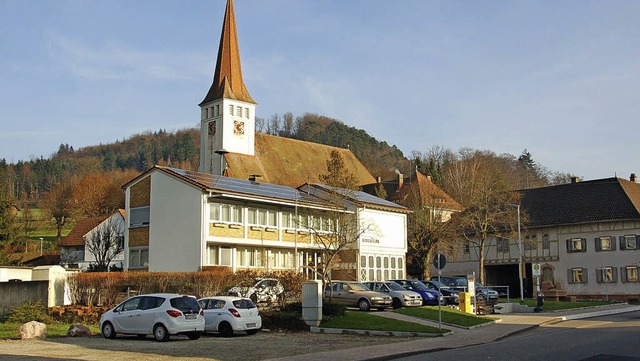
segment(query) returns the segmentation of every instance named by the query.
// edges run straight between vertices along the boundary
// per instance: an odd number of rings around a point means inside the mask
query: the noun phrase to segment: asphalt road
[[[518,335],[512,336],[500,341],[486,344],[417,355],[398,359],[408,361],[427,360],[434,361],[441,360],[445,361],[460,360],[525,361],[529,360],[580,361],[640,361],[640,311],[587,319],[567,321],[551,325],[542,326]]]

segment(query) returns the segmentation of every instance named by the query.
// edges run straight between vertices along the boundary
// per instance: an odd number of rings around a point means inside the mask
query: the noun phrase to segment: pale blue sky
[[[588,180],[615,175],[627,178],[632,171],[640,174],[640,1],[546,1],[234,0],[245,83],[258,104],[257,115],[266,118],[273,114],[311,112],[333,117],[400,148],[406,155],[438,145],[453,149],[468,147],[518,155],[526,147],[538,162],[553,171],[571,172]],[[211,83],[226,0],[112,0],[104,1],[54,0],[0,0],[0,157],[12,162],[53,154],[62,142],[77,148],[122,140],[136,133],[166,129],[171,131],[199,125],[199,107]]]

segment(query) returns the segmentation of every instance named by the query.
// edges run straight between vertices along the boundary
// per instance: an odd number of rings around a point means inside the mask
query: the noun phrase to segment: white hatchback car
[[[184,334],[193,340],[200,338],[204,331],[205,323],[204,313],[194,296],[175,294],[148,294],[131,297],[105,313],[101,316],[100,325],[103,336],[110,339],[115,338],[117,334],[133,334],[142,339],[151,333],[157,341],[167,341],[170,335]]]
[[[257,307],[251,299],[233,296],[216,296],[199,299],[198,302],[203,310],[205,319],[205,332],[218,332],[221,336],[226,337],[233,336],[234,332],[243,331],[250,335],[257,333],[262,326],[262,321]]]

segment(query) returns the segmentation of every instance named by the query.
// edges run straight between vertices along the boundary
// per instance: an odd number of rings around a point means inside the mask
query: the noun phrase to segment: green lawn
[[[450,331],[446,329],[439,329],[436,327],[427,326],[414,323],[391,319],[376,315],[372,313],[356,311],[347,311],[344,316],[337,316],[327,320],[323,320],[320,326],[329,328],[355,329],[360,330],[414,332],[441,334]]]
[[[491,322],[495,319],[489,317],[477,316],[469,314],[447,307],[441,307],[441,314],[442,322],[465,327],[469,327]],[[425,306],[423,307],[403,308],[395,310],[395,312],[407,315],[431,320],[438,321],[438,306]]]
[[[600,301],[580,301],[576,302],[560,301],[545,301],[542,308],[549,311],[564,310],[579,308],[606,305],[612,304],[612,302]],[[538,301],[534,299],[524,299],[523,303],[530,307],[536,307]]]
[[[17,323],[12,323],[7,322],[3,323],[0,323],[0,339],[20,339],[20,334],[18,330],[21,324]],[[70,324],[47,324],[47,337],[66,337]],[[92,334],[100,334],[99,326],[90,325],[85,325],[91,330]]]

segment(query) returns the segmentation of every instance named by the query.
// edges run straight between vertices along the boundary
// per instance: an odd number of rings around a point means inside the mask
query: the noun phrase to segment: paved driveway
[[[223,338],[216,335],[207,335],[196,341],[192,341],[180,336],[173,336],[169,342],[161,343],[154,341],[150,336],[143,340],[139,340],[135,337],[119,337],[114,340],[109,340],[99,336],[83,338],[56,338],[44,340],[0,340],[0,360],[113,360],[117,361],[149,359],[158,360],[219,360],[232,361],[259,360],[326,351],[406,341],[409,339],[383,336],[338,335],[310,333],[306,332],[289,333],[260,332],[252,336],[240,335],[229,338]]]

